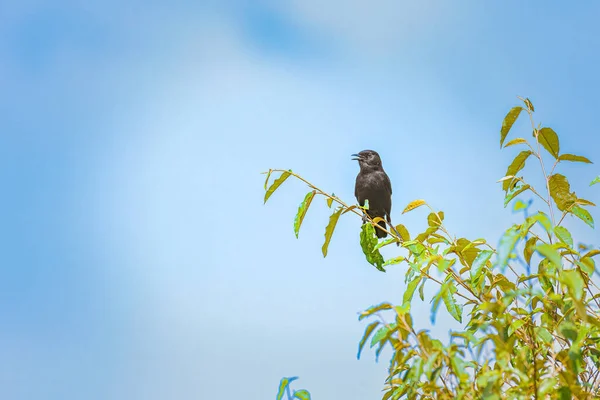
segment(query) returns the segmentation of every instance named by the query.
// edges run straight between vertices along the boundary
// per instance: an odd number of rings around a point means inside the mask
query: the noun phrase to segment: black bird
[[[377,217],[384,218],[391,227],[391,201],[392,189],[390,179],[383,169],[381,159],[378,153],[372,150],[364,150],[357,154],[353,154],[353,160],[359,161],[360,171],[356,177],[355,194],[360,206],[364,206],[366,199],[370,205],[366,213],[373,219]],[[377,228],[375,230],[378,238],[386,238],[387,232]],[[383,221],[379,221],[377,224],[385,229],[387,224]]]

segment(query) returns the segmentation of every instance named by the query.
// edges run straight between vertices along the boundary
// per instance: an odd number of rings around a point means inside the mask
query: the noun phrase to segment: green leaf
[[[521,236],[518,226],[513,226],[506,231],[503,235],[498,246],[497,251],[496,266],[500,267],[502,271],[506,266],[508,262],[509,257]]]
[[[514,159],[507,169],[505,176],[515,176],[520,170],[524,168],[527,158],[533,153],[529,150],[525,151],[521,151]],[[509,190],[511,186],[511,182],[514,182],[514,180],[507,179],[507,180],[502,181],[503,189],[505,192]]]
[[[370,347],[372,347],[379,342],[386,338],[390,333],[396,329],[396,325],[397,324],[393,323],[386,326],[381,327],[373,336],[370,345]]]
[[[405,257],[401,256],[399,256],[394,258],[386,260],[383,265],[383,266],[390,265],[398,264],[406,260]]]
[[[482,250],[477,256],[474,260],[470,271],[471,281],[472,288],[479,292],[479,285],[482,271],[486,264],[490,259],[494,251],[488,250]]]
[[[300,400],[311,400],[311,398],[310,393],[306,390],[302,389],[302,390],[295,391],[293,395],[293,398],[296,398]]]
[[[554,342],[554,338],[546,328],[540,326],[536,326],[534,329],[535,329],[536,336],[541,338],[542,340],[548,344],[552,343]]]
[[[392,243],[394,243],[398,241],[394,238],[391,238],[377,243],[373,250],[374,251],[379,249]]]
[[[357,355],[357,359],[360,359],[360,356],[363,348],[365,344],[369,337],[375,329],[379,324],[379,323],[380,322],[376,321],[370,324],[366,327],[365,331],[359,343],[358,351]]]
[[[361,247],[366,258],[369,263],[374,266],[380,271],[385,272],[383,265],[385,261],[379,251],[374,248],[378,245],[378,240],[375,234],[374,227],[370,223],[366,223],[362,225],[360,236],[360,241]]]
[[[513,212],[516,212],[528,208],[528,204],[519,199],[516,199],[518,200],[514,203],[513,204]]]
[[[557,237],[561,242],[566,244],[571,247],[573,246],[573,240],[571,235],[569,231],[565,228],[561,226],[557,226],[553,229]]]
[[[328,207],[331,208],[331,207],[333,203],[333,197],[327,197],[326,202]],[[334,196],[334,194],[331,195]]]
[[[600,183],[600,176],[598,176],[591,181],[589,186],[596,185],[594,184]]]
[[[564,270],[560,275],[561,280],[568,288],[571,295],[577,300],[581,300],[583,294],[584,282],[582,277],[580,273],[576,268],[571,270]]]
[[[508,331],[508,335],[511,336],[515,333],[514,332],[521,328],[526,322],[525,320],[519,319],[515,319],[509,326]]]
[[[289,171],[285,171],[281,174],[279,178],[277,178],[269,188],[265,194],[264,200],[264,204],[268,200],[275,191],[291,174],[291,170]]]
[[[552,245],[546,244],[540,244],[535,247],[535,250],[550,261],[556,268],[561,268],[561,259],[560,255],[557,251]]]
[[[500,147],[502,147],[506,137],[523,108],[519,106],[518,107],[514,107],[508,112],[503,121],[501,129]]]
[[[447,281],[448,287],[443,293],[442,298],[446,307],[448,311],[458,322],[462,323],[462,305],[458,304],[455,299],[453,295],[457,290],[453,283]]]
[[[294,231],[297,239],[298,237],[299,231],[304,218],[309,207],[317,191],[313,190],[306,195],[304,199],[300,205],[294,221]]]
[[[548,127],[544,127],[538,131],[538,140],[541,145],[555,158],[559,158],[559,152],[560,148],[559,143],[558,136],[554,130]]]
[[[568,208],[575,202],[577,198],[574,193],[570,192],[570,185],[566,177],[560,174],[554,174],[549,177],[549,183],[550,193],[557,206],[560,211],[564,211]]]
[[[341,213],[343,209],[340,207],[330,216],[328,225],[327,225],[325,233],[325,241],[322,247],[322,252],[325,258],[327,255],[328,247],[330,243],[332,236],[338,221]],[[367,225],[371,224],[364,224]]]
[[[558,157],[559,162],[560,161],[566,161],[577,162],[592,163],[590,160],[585,157],[569,154],[563,154]]]
[[[529,184],[525,184],[525,185],[518,186],[513,188],[506,196],[504,202],[504,207],[506,207],[511,200],[521,193],[529,189],[530,185]]]
[[[510,141],[504,146],[505,148],[508,147],[519,144],[525,144],[527,143],[526,139],[522,138],[517,138]]]
[[[416,289],[422,278],[420,275],[416,277],[407,285],[407,288],[403,296],[403,305],[410,304],[414,295],[414,293]]]
[[[281,400],[282,399],[286,389],[292,381],[293,381],[299,378],[296,377],[291,377],[293,378],[282,378],[279,385],[278,392],[276,398],[277,400]]]
[[[594,221],[590,213],[586,210],[578,206],[573,206],[570,210],[571,213],[578,217],[588,225],[593,228],[594,228]]]
[[[425,200],[420,199],[418,200],[413,201],[407,205],[402,213],[403,214],[407,212],[411,211],[421,206],[426,204]]]

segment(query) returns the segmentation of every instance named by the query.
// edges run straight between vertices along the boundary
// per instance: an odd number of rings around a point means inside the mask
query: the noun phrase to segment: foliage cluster
[[[552,128],[534,124],[534,107],[529,99],[520,98],[522,105],[512,108],[504,118],[500,133],[500,148],[522,147],[499,182],[504,192],[504,207],[513,202],[513,210],[524,213],[522,222],[511,226],[505,231],[496,248],[484,239],[455,238],[444,224],[444,212],[435,210],[424,200],[416,200],[406,205],[403,214],[423,206],[429,208],[427,229],[413,236],[402,223],[388,230],[389,239],[378,241],[373,231],[380,227],[358,205],[349,205],[337,197],[322,190],[291,170],[269,170],[265,184],[265,203],[287,178],[293,177],[307,184],[310,190],[300,205],[294,223],[296,237],[309,208],[317,196],[325,197],[328,208],[334,207],[326,228],[322,252],[324,257],[340,216],[354,214],[368,220],[361,229],[360,244],[368,262],[381,271],[394,264],[406,265],[405,286],[402,304],[383,303],[370,307],[360,314],[359,320],[370,320],[359,343],[358,358],[367,342],[378,356],[387,345],[393,349],[382,399],[585,399],[600,398],[600,290],[592,278],[596,271],[594,258],[600,251],[583,244],[575,245],[572,235],[562,224],[567,216],[573,216],[593,228],[594,221],[587,208],[594,205],[591,201],[580,198],[572,191],[567,177],[555,171],[564,162],[592,163],[583,156],[561,153],[558,135]],[[437,293],[431,299],[431,319],[433,323],[441,305],[453,318],[462,323],[462,330],[453,332],[447,345],[414,326],[410,310],[416,293],[424,301],[424,285],[435,285]],[[526,162],[538,162],[545,186],[537,188],[520,175]],[[531,123],[531,138],[518,137],[506,142],[514,123],[523,114]],[[386,261],[378,249],[399,242],[402,253]],[[544,210],[530,210],[532,202],[524,203],[517,196],[528,193],[541,200]],[[269,185],[272,173],[281,174]],[[590,185],[600,182],[599,176]]]

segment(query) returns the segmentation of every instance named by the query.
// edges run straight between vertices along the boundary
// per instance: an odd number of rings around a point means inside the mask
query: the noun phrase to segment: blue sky
[[[310,389],[315,399],[376,399],[384,381],[386,361],[376,364],[371,353],[356,361],[356,346],[364,328],[355,314],[373,303],[401,300],[404,266],[380,274],[365,262],[358,245],[359,219],[342,218],[325,260],[320,252],[328,211],[321,202],[310,210],[298,240],[293,236],[292,217],[307,188],[291,180],[263,207],[262,170],[290,167],[320,186],[351,202],[357,166],[348,156],[367,147],[379,151],[394,187],[393,218],[415,232],[424,227],[425,211],[401,216],[400,209],[410,201],[421,197],[446,213],[447,227],[458,236],[496,240],[515,217],[502,208],[502,192],[498,183],[515,151],[498,149],[500,122],[518,95],[531,97],[539,121],[559,132],[562,152],[580,154],[598,162],[597,110],[600,81],[597,72],[600,36],[598,3],[497,2],[381,1],[376,6],[338,1],[256,1],[98,2],[58,1],[51,3],[32,0],[0,4],[0,156],[1,208],[0,319],[0,397],[14,399],[273,399],[280,377],[300,375],[298,386]],[[596,164],[562,166],[579,196],[598,202],[598,190],[587,183],[600,173]],[[429,325],[429,304],[414,303],[419,325],[443,336],[455,325],[442,311],[434,328]],[[598,244],[598,234],[577,221],[567,221],[577,239]],[[513,129],[528,138],[527,125],[522,121]],[[524,172],[539,174],[533,163]]]

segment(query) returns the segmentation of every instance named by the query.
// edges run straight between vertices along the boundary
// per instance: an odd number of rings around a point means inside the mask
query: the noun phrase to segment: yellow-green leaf
[[[428,216],[428,225],[434,227],[439,227],[444,219],[444,215],[443,211],[441,211],[437,213],[430,213]]]
[[[411,211],[421,206],[426,204],[425,200],[422,200],[421,199],[413,201],[407,205],[402,213],[403,214],[407,212]]]
[[[570,210],[570,212],[578,217],[587,224],[591,227],[594,228],[594,221],[591,215],[587,210],[582,208],[578,206],[573,206]]]
[[[267,175],[265,181],[264,185],[264,189],[266,192],[267,188],[271,173],[272,173],[272,169],[269,169],[269,171],[265,173]]]
[[[363,348],[370,335],[372,334],[375,329],[379,324],[379,323],[380,322],[376,321],[370,324],[366,327],[365,331],[359,343],[357,357],[357,359],[360,359],[360,356]]]
[[[540,244],[535,247],[535,250],[550,261],[556,268],[561,268],[561,259],[560,255],[552,245],[546,244]]]
[[[527,142],[527,140],[523,138],[517,138],[510,141],[504,146],[505,148],[508,147],[519,144],[526,144]]]
[[[503,121],[501,129],[500,147],[502,147],[505,139],[513,125],[523,108],[519,106],[518,107],[514,107],[508,112]]]
[[[276,398],[276,400],[280,400],[282,399],[288,385],[293,381],[299,378],[295,377],[291,377],[293,378],[282,378],[279,385],[278,392]]]
[[[271,186],[270,186],[265,194],[264,200],[264,204],[268,200],[278,187],[291,175],[291,171],[284,171],[280,176],[280,177],[275,180]]]
[[[509,326],[508,331],[508,335],[511,336],[515,333],[514,332],[521,328],[526,322],[525,320],[519,319],[515,319]]]
[[[570,192],[570,185],[567,179],[564,175],[558,174],[554,174],[549,177],[549,184],[550,192],[552,199],[556,202],[557,207],[560,211],[564,211],[572,205],[577,199],[574,193]]]
[[[532,153],[532,152],[528,150],[526,151],[521,151],[515,158],[512,162],[507,169],[505,176],[515,176],[520,170],[524,168],[525,163],[528,158]],[[511,187],[511,183],[515,180],[504,180],[502,183],[503,190],[506,191]]]
[[[506,231],[503,235],[498,246],[497,251],[496,266],[500,267],[503,271],[506,266],[510,255],[511,254],[517,242],[520,238],[520,231],[518,226],[513,226]]]
[[[528,265],[531,263],[531,258],[535,249],[535,246],[538,239],[536,236],[532,236],[527,240],[523,251],[525,260]]]
[[[294,390],[293,398],[296,398],[300,400],[311,400],[311,398],[310,394],[307,390],[303,389],[295,391]]]
[[[462,305],[457,303],[453,295],[456,290],[455,286],[448,281],[449,285],[448,289],[443,292],[442,297],[444,303],[448,311],[458,322],[462,323]]]
[[[322,247],[322,252],[325,258],[327,255],[328,247],[332,236],[343,208],[340,207],[330,216],[328,225],[327,225],[325,233],[325,241]]]
[[[405,292],[403,296],[403,305],[408,305],[410,308],[410,304],[414,295],[416,289],[422,278],[422,276],[418,275],[408,284]]]
[[[532,103],[529,98],[526,98],[523,100],[525,104],[528,109],[529,110],[533,112],[535,111],[534,107]]]
[[[410,235],[407,229],[404,225],[400,224],[398,224],[395,228],[396,231],[400,236],[404,242],[410,241]]]
[[[477,256],[474,260],[471,267],[470,271],[471,281],[471,285],[472,289],[474,289],[476,293],[479,293],[481,280],[484,270],[485,265],[490,259],[494,251],[488,250],[482,250]]]
[[[579,162],[588,163],[592,163],[590,160],[585,157],[576,155],[568,154],[563,154],[558,157],[558,160],[563,161]]]
[[[577,300],[581,300],[583,294],[584,282],[582,277],[580,273],[576,268],[571,270],[565,270],[561,272],[560,277],[562,282],[566,284],[568,288],[571,295]]]
[[[383,265],[385,261],[379,251],[380,250],[375,249],[378,243],[378,239],[375,235],[375,228],[370,223],[366,223],[362,225],[360,236],[360,241],[361,247],[366,258],[369,263],[374,266],[380,271],[385,272]]]
[[[297,239],[298,237],[300,228],[307,211],[316,193],[317,192],[313,190],[306,195],[304,199],[300,205],[294,221],[294,231]]]
[[[560,148],[559,143],[558,136],[554,130],[548,127],[544,127],[538,131],[538,140],[541,145],[555,158],[559,158],[559,152]]]
[[[569,231],[565,228],[561,226],[557,226],[553,229],[557,237],[561,242],[566,244],[571,247],[573,246],[573,240],[571,235]]]
[[[378,312],[386,310],[389,310],[393,308],[392,304],[391,304],[387,302],[384,302],[377,305],[372,306],[367,309],[359,314],[359,321]]]
[[[527,208],[528,206],[528,204],[519,199],[517,199],[513,205],[513,212],[516,212]]]
[[[332,194],[332,197],[327,197],[326,202],[328,207],[331,208],[333,201],[333,197],[336,195]]]
[[[598,176],[591,181],[589,186],[596,185],[594,184],[600,183],[600,176]]]

